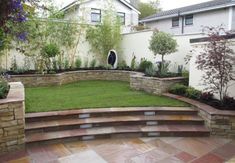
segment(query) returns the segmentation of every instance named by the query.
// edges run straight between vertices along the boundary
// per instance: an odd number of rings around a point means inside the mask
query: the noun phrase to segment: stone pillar
[[[0,100],[0,153],[3,153],[16,150],[23,148],[24,148],[25,144],[25,131],[24,133],[25,125],[25,113],[24,92],[24,88],[23,84],[19,82],[14,82],[16,83],[10,83],[10,90],[8,95],[6,99],[4,99]]]

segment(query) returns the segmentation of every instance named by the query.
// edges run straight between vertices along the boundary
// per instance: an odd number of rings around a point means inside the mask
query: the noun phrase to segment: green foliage
[[[133,57],[131,61],[131,69],[134,70],[136,69],[136,64],[137,66],[136,61],[136,56],[133,56]]]
[[[54,59],[52,62],[53,70],[57,70],[58,68],[58,64],[56,60]]]
[[[199,91],[192,87],[188,87],[186,90],[186,91],[185,95],[190,98],[195,99],[199,99],[201,94],[201,91]]]
[[[80,58],[81,57],[77,57],[75,62],[75,66],[77,69],[81,68],[82,62]]]
[[[125,60],[121,60],[123,61],[118,62],[118,67],[117,65],[118,69],[122,70],[129,69],[129,68]]]
[[[62,55],[68,56],[69,51],[73,50],[75,48],[77,37],[78,25],[70,21],[64,21],[61,19],[56,20],[48,19],[39,19],[33,15],[31,19],[23,24],[21,28],[24,28],[27,33],[27,41],[19,44],[19,49],[25,56],[30,57],[33,62],[34,60],[35,69],[41,72],[47,67],[47,69],[52,67],[47,66],[44,63],[45,58],[49,58],[53,57],[58,54],[59,68],[62,68],[62,63],[64,63]],[[65,54],[58,52],[59,48],[57,47],[63,47]],[[74,57],[69,57],[72,58]]]
[[[64,69],[67,70],[70,68],[70,67],[68,59],[65,59],[64,64]]]
[[[53,43],[49,43],[51,44],[46,44],[46,45],[42,47],[41,53],[43,57],[48,58],[53,58],[57,56],[60,52],[60,51],[59,47],[55,44]]]
[[[94,59],[93,58],[90,64],[90,67],[93,68],[95,68],[96,64],[96,60]]]
[[[156,72],[154,68],[152,67],[154,66],[150,66],[146,68],[145,71],[145,75],[152,77],[156,75]]]
[[[18,67],[16,60],[16,58],[15,55],[13,59],[12,57],[11,65],[11,69],[10,67],[11,71],[15,71],[19,68]]]
[[[161,61],[160,68],[160,72],[161,74],[166,73],[164,69],[165,69],[165,65],[164,58],[165,55],[173,53],[177,51],[177,43],[175,39],[173,39],[173,38],[170,34],[162,32],[154,32],[152,36],[151,37],[149,49],[155,54],[153,55],[157,55],[157,54],[161,55],[162,60]]]
[[[155,54],[153,55],[158,55],[156,54],[162,55],[162,63],[164,60],[164,55],[170,54],[176,52],[177,50],[177,43],[175,39],[173,39],[173,38],[170,34],[162,32],[154,32],[152,36],[151,37],[149,49]]]
[[[111,11],[108,11],[104,13],[104,15],[101,24],[99,24],[95,26],[89,26],[87,30],[86,31],[86,39],[89,43],[91,46],[91,51],[95,53],[100,59],[101,62],[105,63],[108,52],[112,49],[119,50],[120,42],[122,38],[121,31],[121,24],[119,19],[116,15],[116,13]]]
[[[186,91],[188,87],[182,84],[177,84],[173,85],[171,88],[170,86],[169,92],[174,94],[181,95],[185,95]]]
[[[155,14],[161,10],[159,7],[159,2],[158,0],[156,1],[154,3],[154,1],[147,3],[145,3],[141,2],[138,7],[139,11],[141,12],[140,17],[140,19],[142,19],[148,16]]]
[[[1,78],[0,81],[0,99],[6,98],[8,91],[9,91],[9,87],[8,83],[5,79]]]
[[[145,72],[146,69],[152,67],[153,67],[153,63],[151,61],[147,61],[145,58],[141,58],[140,64],[139,67],[139,71]]]
[[[88,66],[88,59],[86,58],[84,62],[84,68],[87,68]]]

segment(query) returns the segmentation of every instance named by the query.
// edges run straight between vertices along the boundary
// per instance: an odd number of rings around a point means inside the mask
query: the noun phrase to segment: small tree
[[[225,36],[231,34],[228,32],[226,32],[224,28],[220,27],[216,28],[212,27],[205,27],[205,29],[204,30],[208,32],[209,39],[203,50],[200,55],[198,55],[196,60],[197,68],[198,69],[203,71],[204,72],[203,77],[203,83],[206,87],[205,90],[208,90],[214,93],[218,93],[220,99],[222,105],[223,103],[223,99],[228,95],[229,81],[234,80],[233,66],[235,63],[235,54],[233,50],[229,47],[230,45],[230,41],[226,39],[226,37]]]
[[[158,32],[154,32],[152,36],[150,41],[150,45],[149,49],[153,52],[154,52],[155,57],[157,54],[161,55],[162,60],[161,65],[162,65],[160,69],[161,73],[164,66],[164,56],[175,52],[177,51],[177,43],[175,39],[169,34],[162,32]]]

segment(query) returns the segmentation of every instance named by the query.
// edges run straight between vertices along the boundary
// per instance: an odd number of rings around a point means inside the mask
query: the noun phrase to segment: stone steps
[[[143,136],[153,137],[168,136],[191,136],[195,137],[200,136],[200,137],[205,136],[209,136],[209,132],[208,131],[204,126],[192,125],[160,125],[158,126],[128,126],[106,127],[101,127],[86,129],[80,129],[66,130],[50,132],[39,133],[35,133],[26,135],[26,142],[29,143],[47,141],[60,139],[71,138],[75,138],[75,137],[79,140],[87,140],[104,137],[111,136],[117,134],[132,134],[130,133],[137,134]]]
[[[67,119],[52,120],[46,121],[42,121],[26,123],[25,130],[26,128],[26,132],[34,131],[44,131],[44,132],[48,131],[79,128],[88,128],[95,127],[108,126],[129,125],[133,125],[137,124],[142,125],[146,125],[151,126],[149,125],[174,124],[202,125],[204,124],[204,120],[198,116],[196,115],[172,115],[150,116],[143,116],[136,115],[138,116],[123,116],[101,117],[97,117],[82,119],[75,118]]]
[[[176,107],[172,108],[168,107],[147,107],[145,108],[121,108],[99,109],[93,109],[77,110],[42,113],[34,113],[26,114],[26,123],[25,127],[26,137],[26,142],[29,143],[43,142],[74,139],[85,140],[110,137],[121,135],[126,137],[127,135],[144,136],[209,136],[210,132],[205,128],[203,119],[198,116],[196,111],[188,107],[184,107],[180,108]]]
[[[189,107],[130,107],[126,108],[109,108],[89,109],[70,110],[64,111],[45,112],[37,113],[26,113],[25,118],[26,122],[34,122],[34,121],[38,122],[38,121],[63,119],[74,118],[81,118],[79,119],[85,118],[98,117],[107,116],[105,117],[113,116],[117,116],[144,115],[148,114],[147,115],[151,114],[158,115],[176,115],[180,114],[187,115],[196,115],[197,111]]]

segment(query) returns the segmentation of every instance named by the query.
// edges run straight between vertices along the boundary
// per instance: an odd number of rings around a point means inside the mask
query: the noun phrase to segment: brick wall
[[[5,99],[0,100],[0,153],[8,152],[22,148],[24,148],[25,140],[25,132],[24,134],[25,123],[24,116],[25,112],[24,95],[24,86],[20,83],[10,83],[10,91],[7,98]]]

